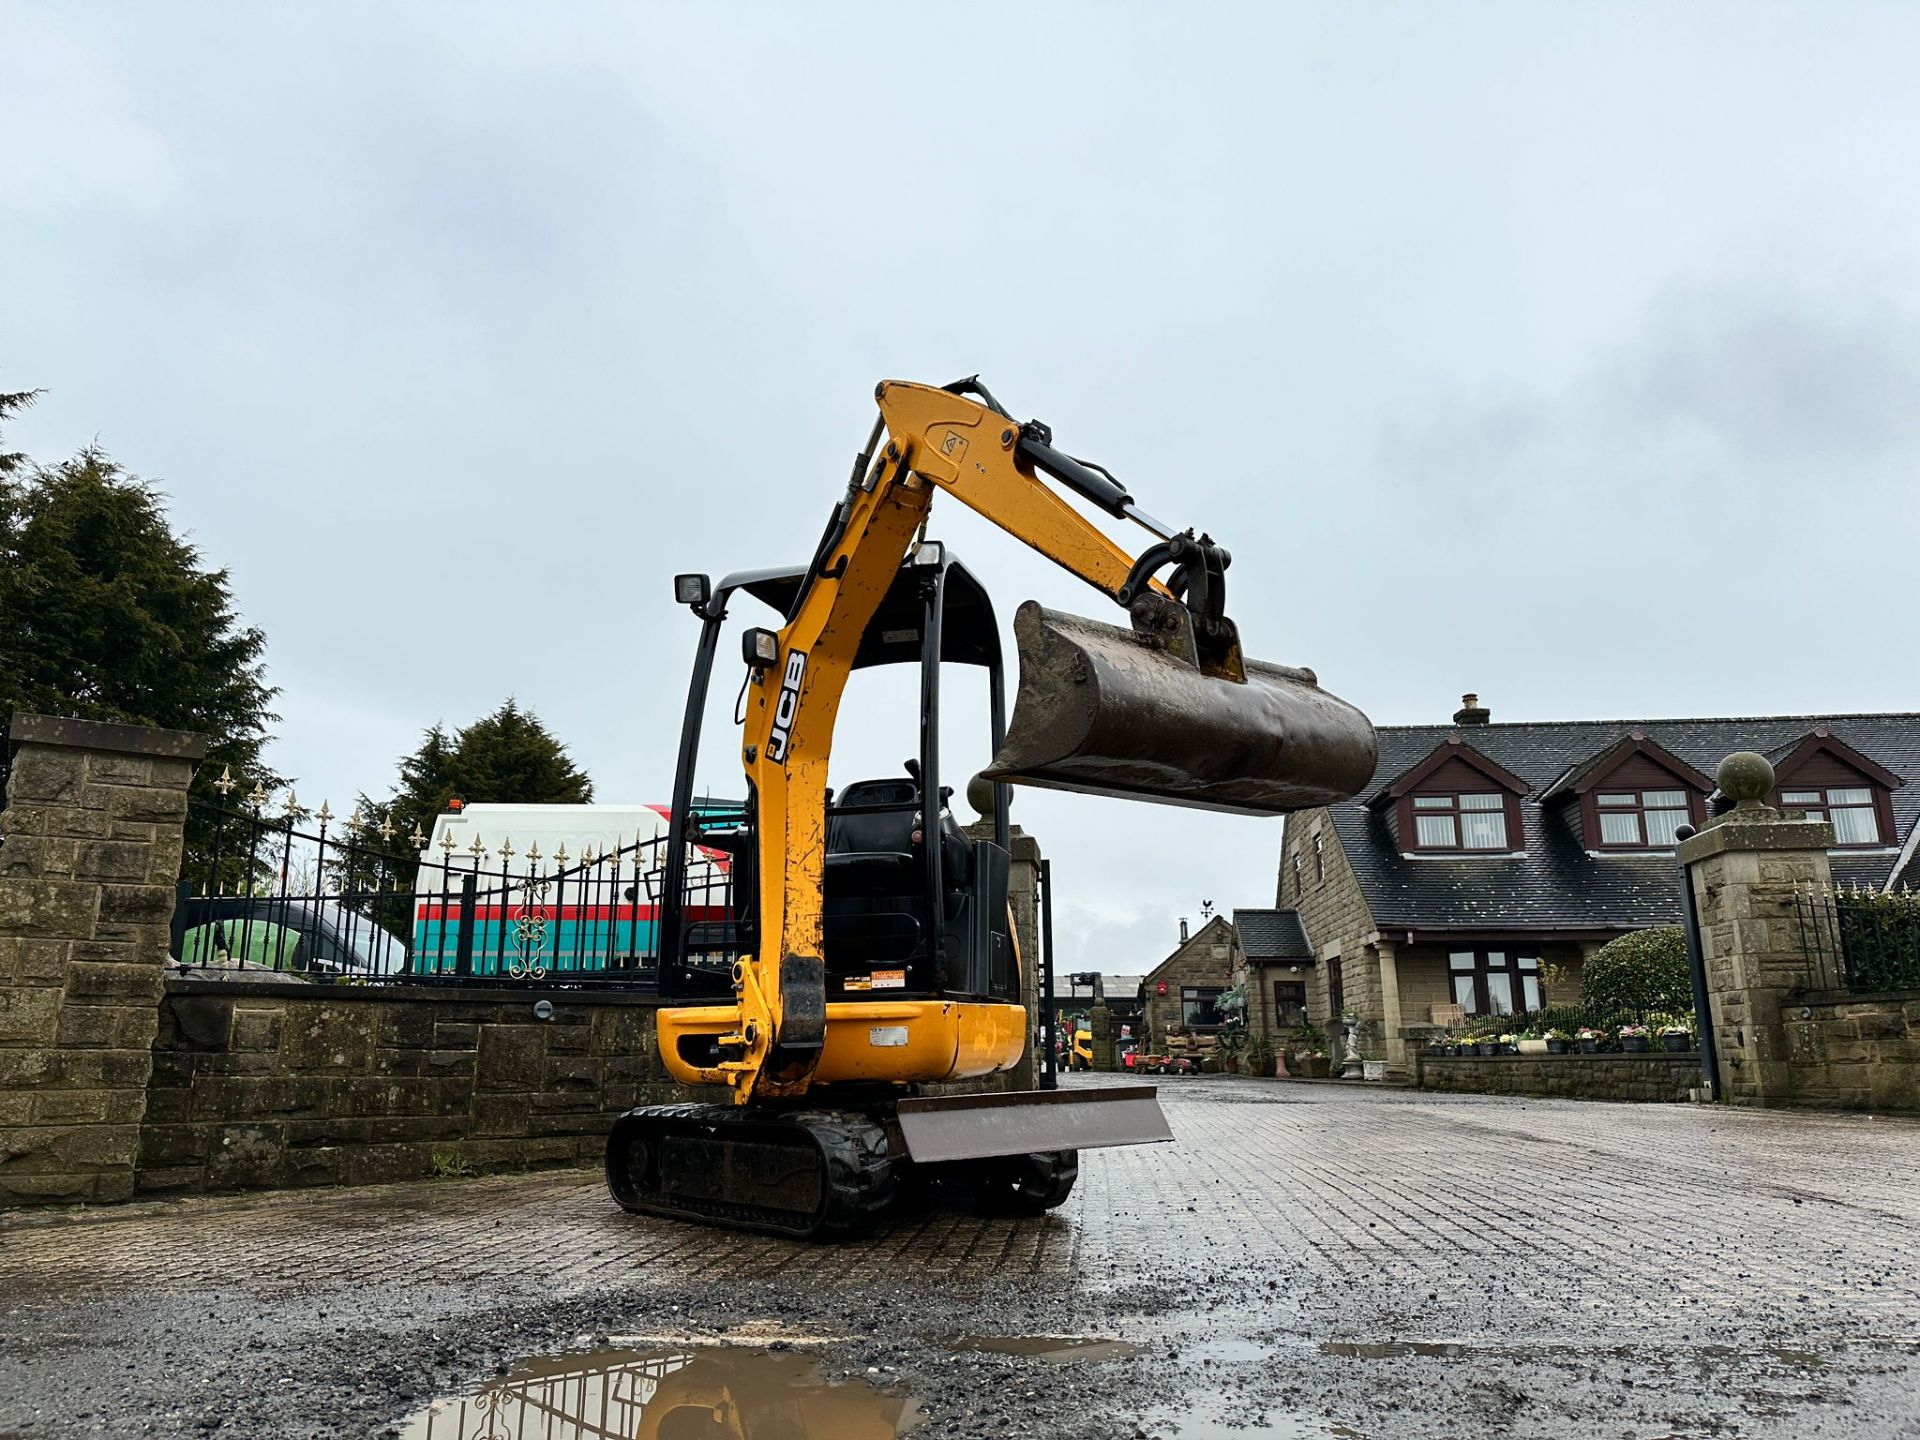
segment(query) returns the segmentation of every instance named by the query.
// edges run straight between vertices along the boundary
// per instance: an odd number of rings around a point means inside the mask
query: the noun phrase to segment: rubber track
[[[863,1115],[844,1111],[797,1111],[771,1114],[732,1106],[690,1103],[636,1108],[618,1119],[610,1135],[606,1159],[609,1190],[625,1210],[792,1237],[829,1240],[867,1234],[890,1210],[895,1192],[895,1165],[883,1126]],[[676,1131],[696,1129],[723,1132],[729,1129],[766,1131],[792,1128],[796,1140],[806,1136],[821,1161],[823,1202],[817,1214],[806,1216],[768,1203],[765,1195],[739,1194],[710,1200],[640,1192],[628,1163],[628,1144],[636,1128],[652,1132],[653,1143]]]

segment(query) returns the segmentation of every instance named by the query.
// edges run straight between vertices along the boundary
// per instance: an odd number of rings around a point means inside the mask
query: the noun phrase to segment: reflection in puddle
[[[958,1343],[958,1349],[1032,1357],[1062,1363],[1081,1361],[1099,1361],[1139,1354],[1143,1348],[1139,1344],[1098,1337],[1052,1336],[1019,1337],[965,1336]]]
[[[409,1418],[399,1433],[403,1440],[500,1440],[537,1437],[541,1440],[893,1440],[919,1414],[916,1402],[856,1383],[830,1382],[813,1359],[796,1353],[754,1349],[674,1347],[647,1351],[604,1351],[527,1361],[475,1394],[446,1399]]]

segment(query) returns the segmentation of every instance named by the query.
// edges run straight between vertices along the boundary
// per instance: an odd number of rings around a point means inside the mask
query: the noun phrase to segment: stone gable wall
[[[1277,904],[1298,911],[1317,960],[1309,977],[1308,1015],[1323,1030],[1339,1019],[1333,1012],[1329,973],[1337,964],[1343,979],[1345,1008],[1366,1018],[1385,1021],[1385,1009],[1377,954],[1368,950],[1376,927],[1327,810],[1322,808],[1286,817]],[[1313,840],[1316,828],[1323,841],[1324,880],[1316,879]],[[1300,879],[1297,883],[1292,857],[1297,851],[1301,858]]]
[[[1217,915],[1193,933],[1145,977],[1143,1015],[1151,1037],[1156,1043],[1166,1035],[1168,1026],[1181,1024],[1183,987],[1228,989],[1240,960],[1237,936],[1229,920]],[[1167,995],[1157,993],[1160,983],[1167,985]]]

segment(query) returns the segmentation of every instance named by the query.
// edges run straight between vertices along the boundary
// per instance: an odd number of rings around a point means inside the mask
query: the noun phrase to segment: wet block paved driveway
[[[827,1248],[630,1218],[611,1207],[595,1174],[559,1172],[359,1190],[212,1198],[0,1219],[0,1436],[395,1436],[431,1397],[469,1391],[525,1358],[581,1350],[718,1342],[808,1356],[826,1377],[853,1376],[918,1400],[914,1433],[931,1436],[1920,1436],[1920,1125],[1910,1119],[1498,1099],[1211,1077],[1162,1083],[1177,1145],[1089,1153],[1071,1203],[1037,1221],[918,1215],[863,1243]],[[979,1337],[1117,1337],[1065,1360],[975,1348]]]

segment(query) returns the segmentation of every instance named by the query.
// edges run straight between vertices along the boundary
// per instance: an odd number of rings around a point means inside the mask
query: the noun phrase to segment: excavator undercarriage
[[[723,1088],[733,1102],[641,1107],[616,1122],[607,1151],[608,1186],[626,1210],[801,1237],[836,1238],[865,1232],[894,1207],[942,1194],[1006,1213],[1038,1213],[1069,1197],[1080,1149],[1171,1140],[1151,1087],[951,1094],[951,1085],[1007,1074],[1028,1049],[1034,956],[1021,955],[1010,914],[1009,784],[1027,784],[1254,815],[1282,814],[1356,794],[1375,767],[1373,728],[1359,711],[1319,688],[1314,672],[1248,659],[1224,607],[1228,553],[1205,535],[1175,533],[1143,513],[1109,471],[1056,449],[1044,425],[1016,423],[975,379],[944,388],[885,382],[876,391],[881,416],[807,567],[675,578],[676,598],[703,622],[679,755],[659,913],[659,1047],[666,1070],[683,1085]],[[1008,730],[999,628],[984,588],[924,530],[931,497],[945,491],[1109,596],[1129,620],[1124,628],[1024,604],[1015,618],[1021,687]],[[917,664],[920,675],[919,747],[904,776],[827,788],[827,766],[844,685],[857,668]],[[781,624],[743,632],[745,822],[702,829],[692,799],[702,720],[721,628],[739,597],[764,604]],[[940,673],[955,663],[987,670],[991,762],[970,792],[992,835],[961,830],[940,780]],[[1052,488],[1056,484],[1156,537],[1137,557],[1122,549]],[[691,881],[726,870],[720,901]]]

